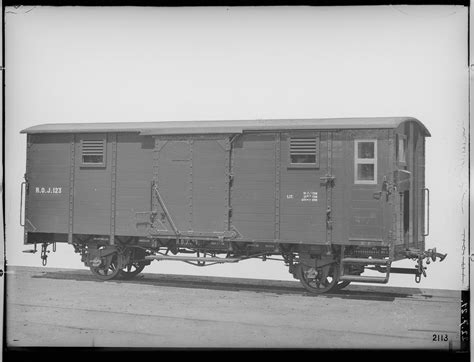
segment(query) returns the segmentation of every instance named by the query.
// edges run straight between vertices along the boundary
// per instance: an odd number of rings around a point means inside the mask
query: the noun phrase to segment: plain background
[[[459,289],[468,283],[468,73],[468,12],[466,7],[454,6],[301,7],[183,8],[128,8],[34,7],[6,8],[5,30],[6,72],[6,165],[6,252],[8,265],[41,266],[39,254],[24,254],[22,229],[19,225],[20,187],[25,169],[26,136],[19,133],[24,128],[44,123],[164,121],[233,119],[413,116],[422,121],[432,133],[426,148],[426,182],[431,192],[430,233],[425,246],[449,254],[445,262],[430,264],[427,277],[416,285],[413,276],[392,275],[389,285],[396,286]],[[160,273],[191,274],[293,280],[283,263],[254,261],[197,269],[184,263],[156,262],[145,271]],[[49,267],[85,268],[70,245],[58,245],[58,251],[49,257]],[[405,261],[395,266],[413,266],[415,262]]]

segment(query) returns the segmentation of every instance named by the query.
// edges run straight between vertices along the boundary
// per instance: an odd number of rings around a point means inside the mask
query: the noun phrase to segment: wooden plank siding
[[[69,185],[70,143],[71,135],[30,135],[29,137],[27,177],[29,185],[26,198],[27,210],[25,217],[26,232],[64,233],[68,233],[69,197]],[[53,193],[53,188],[60,188],[61,192]]]
[[[229,155],[230,147],[225,136],[216,137],[196,136],[191,136],[167,137],[158,137],[155,149],[156,156],[153,161],[156,184],[168,214],[157,200],[158,195],[154,192],[152,196],[158,212],[158,219],[155,218],[152,233],[157,236],[165,231],[175,233],[169,218],[173,221],[177,232],[182,233],[201,235],[211,235],[228,231],[228,219]]]
[[[127,236],[148,236],[149,224],[146,223],[149,219],[146,214],[139,218],[136,214],[138,212],[146,212],[151,211],[151,185],[153,178],[153,159],[154,141],[151,136],[144,137],[137,134],[118,134],[117,139],[117,158],[116,203],[116,227],[115,231],[116,235]]]
[[[415,172],[414,181],[414,187],[416,202],[415,200],[414,223],[416,227],[416,232],[414,240],[414,246],[418,248],[423,247],[424,241],[424,215],[425,211],[423,193],[423,188],[425,187],[424,180],[425,167],[424,162],[424,139],[418,126],[414,128],[415,135],[414,156],[414,168]]]
[[[275,150],[276,134],[261,133],[259,134],[244,134],[235,141],[233,147],[233,167],[232,172],[234,176],[231,195],[232,215],[232,224],[245,239],[256,240],[263,239],[274,240],[275,200],[275,160],[276,154]]]
[[[342,131],[338,132],[332,132],[332,151],[333,155],[332,160],[332,172],[335,177],[335,180],[332,195],[332,216],[333,222],[332,239],[332,243],[337,244],[343,244],[347,242],[349,233],[349,222],[350,214],[347,206],[352,194],[349,181],[353,179],[353,171],[349,164],[352,160],[351,155],[354,151],[350,141],[348,132]]]
[[[389,165],[389,130],[346,130],[338,132],[333,132],[333,150],[332,165],[333,173],[336,178],[333,190],[333,244],[349,244],[360,241],[374,241],[387,242],[388,232],[387,227],[387,218],[391,219],[393,215],[389,212],[387,203],[384,194],[379,201],[372,194],[381,190],[384,177],[389,178],[392,169]],[[377,184],[355,184],[354,176],[355,140],[377,140]]]
[[[418,243],[417,247],[424,249],[425,239],[424,232],[425,234],[425,214],[428,210],[425,210],[425,198],[423,194],[423,189],[426,187],[425,182],[425,140],[419,128],[417,128],[419,133],[418,141],[416,149],[417,155],[416,163],[416,167],[418,171],[417,188],[421,191],[419,208],[417,209],[418,237]]]
[[[111,144],[107,139],[107,134],[103,134],[106,140],[106,152],[105,167],[90,167],[82,165],[81,140],[99,137],[98,135],[81,134],[76,136],[75,161],[74,203],[73,233],[78,234],[91,234],[110,235],[111,199]]]
[[[191,147],[188,139],[181,139],[179,140],[169,140],[163,145],[158,154],[158,175],[157,186],[166,207],[177,229],[181,231],[187,231],[192,229],[192,220],[189,219],[191,187],[190,180],[192,169]],[[162,217],[161,222],[168,231],[173,231],[171,224],[168,218]],[[158,218],[165,213],[160,207]],[[154,193],[152,197],[157,197]],[[160,230],[162,229],[160,224]]]
[[[281,152],[282,158],[281,177],[280,181],[281,185],[280,218],[280,238],[292,242],[301,242],[315,244],[326,244],[326,210],[327,206],[326,193],[326,187],[321,185],[321,177],[325,175],[327,171],[327,159],[328,155],[327,138],[327,132],[310,131],[305,133],[306,136],[310,135],[314,137],[319,137],[319,147],[316,152],[319,156],[319,163],[315,166],[308,165],[307,168],[293,167],[290,161],[290,139],[292,136],[299,137],[299,133],[286,132],[281,134]]]
[[[373,194],[381,191],[384,178],[391,183],[394,172],[397,168],[405,168],[411,172],[410,199],[410,242],[404,245],[423,247],[424,211],[422,190],[425,182],[424,130],[418,124],[408,123],[397,129],[289,130],[253,131],[240,134],[188,135],[141,135],[137,132],[90,134],[30,134],[27,161],[29,192],[27,196],[26,232],[33,232],[141,237],[158,236],[157,231],[164,231],[163,235],[174,236],[171,225],[162,212],[152,187],[155,181],[177,229],[190,237],[222,234],[235,228],[240,236],[239,240],[312,244],[356,244],[369,241],[386,245],[390,242],[403,244],[403,206],[398,191],[387,200],[383,192],[378,200]],[[355,184],[355,140],[376,140],[376,184]],[[315,136],[317,160],[314,164],[292,164],[290,154],[291,138]],[[81,141],[105,138],[104,165],[83,165]],[[407,134],[406,167],[398,164],[396,158],[396,133]],[[36,187],[59,187],[62,192],[58,194],[35,192]],[[323,182],[328,175],[335,178],[332,186]],[[156,211],[155,224],[150,224],[152,211]],[[236,136],[231,148],[230,138]]]
[[[214,139],[198,139],[193,141],[192,146],[192,178],[191,199],[192,203],[190,212],[192,221],[191,230],[204,233],[222,232],[227,230],[228,226],[227,222],[228,216],[228,187],[229,181],[228,172],[229,166],[228,155],[230,149],[222,145],[227,143]]]
[[[413,218],[415,207],[415,192],[414,188],[415,182],[414,183],[415,171],[413,162],[414,160],[414,133],[413,124],[408,124],[405,126],[409,129],[407,131],[408,139],[408,143],[407,162],[408,166],[407,170],[411,173],[410,181],[409,202],[409,229],[408,238],[406,241],[406,247],[413,246],[414,242],[415,230],[415,226],[413,222]]]

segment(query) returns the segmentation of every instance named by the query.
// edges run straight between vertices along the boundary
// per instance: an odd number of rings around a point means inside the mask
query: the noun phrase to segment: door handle
[[[383,191],[378,191],[373,193],[373,198],[379,200],[381,198],[382,192]]]

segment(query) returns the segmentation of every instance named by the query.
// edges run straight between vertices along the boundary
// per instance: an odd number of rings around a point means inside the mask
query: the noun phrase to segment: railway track
[[[298,295],[320,298],[347,298],[371,300],[390,301],[400,298],[443,303],[449,303],[459,300],[457,293],[435,290],[425,290],[417,288],[402,288],[359,285],[351,285],[345,289],[320,295],[314,295],[305,291],[297,280],[293,282],[268,280],[218,277],[144,273],[132,280],[126,280],[100,281],[93,277],[87,270],[68,270],[46,271],[42,270],[40,274],[33,275],[32,278],[84,281],[99,283],[113,283],[129,285],[133,284],[140,285],[165,286],[183,288],[240,291],[238,290],[270,293]]]

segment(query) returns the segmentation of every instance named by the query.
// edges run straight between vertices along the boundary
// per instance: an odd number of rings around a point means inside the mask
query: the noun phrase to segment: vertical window
[[[88,167],[105,167],[106,155],[106,141],[105,136],[98,138],[94,137],[88,138],[86,137],[81,140],[81,166]]]
[[[397,135],[397,159],[398,163],[402,164],[406,164],[406,159],[407,141],[407,137],[404,135]]]
[[[315,135],[307,136],[290,136],[290,148],[289,152],[290,160],[290,166],[295,167],[319,167],[319,137]]]
[[[355,151],[354,149],[355,160],[354,164],[355,168],[355,184],[377,184],[377,145],[376,140],[355,140]]]

